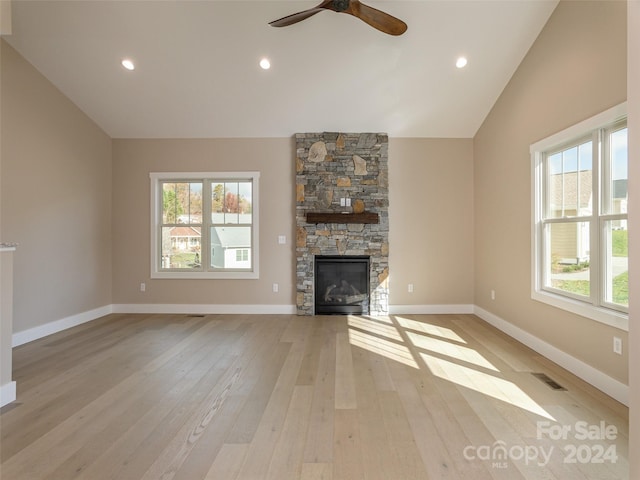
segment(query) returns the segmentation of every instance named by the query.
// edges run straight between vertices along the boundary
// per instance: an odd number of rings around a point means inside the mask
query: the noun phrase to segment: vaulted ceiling
[[[3,37],[107,133],[114,138],[283,137],[305,131],[385,132],[394,137],[473,137],[556,6],[558,0],[364,1],[407,22],[409,31],[398,37],[386,35],[350,15],[322,12],[302,22],[283,28],[272,28],[267,22],[317,5],[316,1],[123,0],[12,0],[12,33]],[[123,58],[132,58],[137,68],[129,72],[119,64]],[[460,55],[468,58],[468,66],[459,70],[454,64]],[[258,63],[264,56],[270,59],[272,68],[263,71]]]

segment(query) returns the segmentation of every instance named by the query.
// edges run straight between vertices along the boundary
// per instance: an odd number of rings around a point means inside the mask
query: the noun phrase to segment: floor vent
[[[533,377],[534,376],[548,385],[551,389],[559,391],[566,391],[567,389],[562,386],[552,379],[547,375],[543,373],[532,373]]]
[[[188,314],[187,317],[192,318],[203,318],[207,315],[201,314]]]

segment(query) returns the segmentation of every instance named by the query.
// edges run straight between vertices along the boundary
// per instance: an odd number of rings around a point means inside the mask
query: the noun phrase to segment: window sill
[[[595,306],[579,301],[544,291],[533,291],[531,295],[532,299],[552,306],[590,319],[627,332],[629,328],[628,314],[605,308]]]
[[[256,271],[241,271],[219,272],[195,272],[182,271],[178,272],[152,272],[151,278],[156,279],[197,279],[202,280],[221,279],[228,280],[259,279],[259,273]]]

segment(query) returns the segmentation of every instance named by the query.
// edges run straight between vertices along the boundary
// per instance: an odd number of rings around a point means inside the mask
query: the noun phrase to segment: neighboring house
[[[557,218],[583,216],[590,216],[593,211],[592,178],[592,170],[583,170],[556,174],[550,177],[549,193],[551,210],[549,214],[551,218]],[[585,222],[554,223],[551,227],[551,254],[560,264],[571,264],[589,261],[590,254],[589,229]],[[627,213],[627,179],[621,179],[612,181],[613,187],[612,197],[613,201],[612,213]],[[626,229],[626,220],[613,222],[613,229]]]
[[[201,247],[201,231],[200,227],[182,226],[171,227],[169,231],[169,235],[171,243],[171,252],[199,252]]]
[[[242,226],[231,226],[225,227],[219,226],[213,228],[211,241],[212,249],[211,255],[213,267],[220,268],[251,268],[251,228]]]
[[[626,179],[613,180],[613,213],[628,213],[628,180]],[[613,222],[613,228],[625,230],[627,229],[627,220],[619,220]]]
[[[231,223],[223,226],[214,226],[211,230],[211,263],[214,268],[237,269],[244,269],[251,268],[252,257],[251,252],[251,227],[246,224]],[[199,266],[202,243],[201,239],[202,235],[200,227],[186,225],[170,227],[164,240],[170,242],[165,245],[164,251],[170,251],[171,255],[163,259],[163,265],[167,268],[191,268],[195,266]],[[251,222],[251,214],[235,214],[235,222]],[[193,260],[190,256],[186,259],[182,254],[194,254],[198,256]],[[224,221],[224,217],[215,219]]]
[[[551,218],[558,218],[591,215],[593,209],[592,200],[592,170],[577,171],[560,173],[550,177],[550,210],[549,214]],[[589,228],[585,223],[579,222],[551,224],[551,252],[553,259],[562,264],[571,264],[589,261],[590,250],[589,237]]]

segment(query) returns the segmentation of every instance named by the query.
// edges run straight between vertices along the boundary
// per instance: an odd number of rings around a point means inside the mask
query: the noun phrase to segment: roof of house
[[[214,232],[218,235],[219,243],[223,248],[234,248],[251,247],[251,229],[247,227],[243,228],[233,227],[214,227]]]
[[[564,201],[564,209],[576,209],[576,200],[578,193],[578,187],[580,197],[579,208],[583,209],[590,208],[592,196],[592,170],[583,170],[578,172],[567,172],[559,174],[551,175],[551,194],[550,198],[552,211],[561,209]]]
[[[567,172],[563,174],[556,174],[551,176],[551,209],[557,211],[562,208],[562,201],[564,198],[564,206],[565,210],[575,210],[578,185],[580,190],[580,209],[590,209],[592,200],[592,170],[584,170],[579,172]],[[628,179],[620,179],[612,181],[612,199],[626,199],[628,194],[627,187]],[[579,182],[576,176],[579,175]]]
[[[182,226],[176,226],[170,228],[169,233],[170,237],[188,237],[199,236],[201,235],[201,231],[200,227]]]

